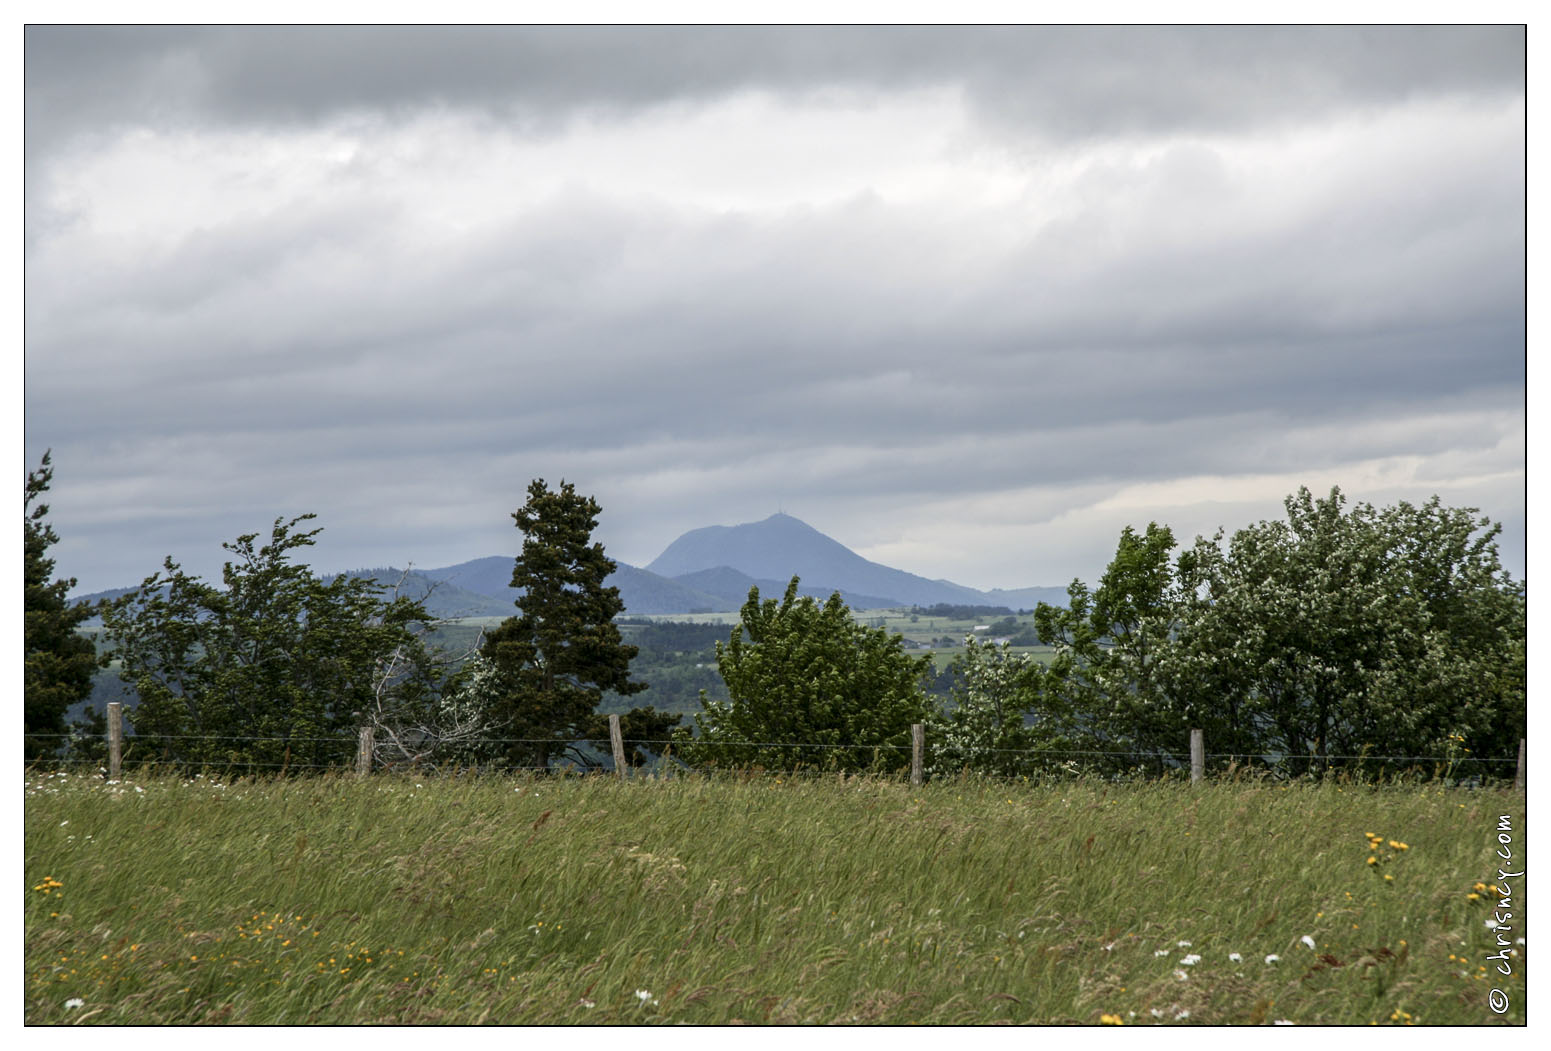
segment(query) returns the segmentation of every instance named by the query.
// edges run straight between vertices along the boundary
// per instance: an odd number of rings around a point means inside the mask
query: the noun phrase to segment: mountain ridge
[[[799,593],[823,600],[837,590],[851,608],[976,604],[1028,609],[1041,601],[1063,606],[1067,599],[1065,588],[1037,587],[981,591],[945,580],[933,580],[870,561],[797,518],[778,512],[760,522],[700,527],[682,534],[645,568],[619,562],[605,584],[619,588],[628,614],[663,615],[737,611],[747,599],[750,587],[758,587],[763,597],[780,597],[793,575],[800,578]],[[513,615],[520,591],[510,587],[514,556],[495,555],[430,569],[371,568],[345,571],[348,576],[370,576],[389,586],[404,578],[403,594],[425,598],[429,611],[437,617]],[[71,602],[88,602],[132,592],[135,588],[120,588],[71,598]]]

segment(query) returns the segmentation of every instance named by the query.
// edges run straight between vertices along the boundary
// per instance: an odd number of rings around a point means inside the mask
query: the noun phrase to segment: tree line
[[[727,699],[702,698],[691,725],[649,706],[625,709],[621,720],[632,763],[670,755],[689,766],[898,771],[909,762],[910,725],[927,724],[930,772],[1026,775],[1076,767],[1110,773],[1165,769],[1188,750],[1189,729],[1204,728],[1213,751],[1298,774],[1356,762],[1381,769],[1398,756],[1450,756],[1465,761],[1512,755],[1525,728],[1525,587],[1502,570],[1494,541],[1501,527],[1440,503],[1348,506],[1339,489],[1320,499],[1303,490],[1284,501],[1287,517],[1179,546],[1166,525],[1123,530],[1114,557],[1094,587],[1074,579],[1066,608],[1038,604],[1034,634],[1056,652],[1048,663],[972,637],[951,669],[954,684],[946,703],[926,693],[932,659],[907,653],[900,636],[857,623],[838,595],[821,604],[790,583],[780,600],[753,590],[715,658]],[[189,576],[170,558],[134,592],[94,608],[68,605],[69,580],[54,581],[45,505],[33,506],[53,478],[47,455],[26,486],[26,734],[28,759],[60,755],[67,707],[89,694],[93,671],[111,658],[135,693],[133,757],[186,765],[240,765],[282,771],[344,765],[353,758],[359,729],[371,726],[379,764],[451,764],[488,770],[602,764],[608,748],[604,693],[616,709],[648,688],[630,674],[637,648],[621,638],[619,590],[602,584],[616,566],[591,538],[601,509],[592,498],[535,479],[514,521],[524,538],[512,572],[518,611],[463,654],[428,645],[429,614],[389,584],[355,577],[319,578],[297,557],[319,534],[305,514],[229,543],[220,586]],[[108,648],[101,658],[77,627],[99,611]],[[95,748],[100,727],[86,724],[75,748]]]

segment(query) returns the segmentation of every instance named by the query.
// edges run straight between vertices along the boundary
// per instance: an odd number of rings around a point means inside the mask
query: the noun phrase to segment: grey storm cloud
[[[123,121],[306,122],[349,111],[471,107],[526,120],[543,129],[558,115],[577,109],[624,109],[697,100],[747,89],[810,93],[832,88],[887,90],[942,83],[961,84],[985,115],[1063,137],[1232,127],[1339,106],[1391,103],[1424,93],[1514,93],[1524,81],[1525,33],[1512,27],[1225,28],[1023,27],[941,28],[314,27],[180,28],[31,27],[26,35],[28,136]]]
[[[767,515],[783,499],[846,542],[934,551],[935,562],[901,567],[984,587],[1055,583],[1096,572],[1143,486],[1201,512],[1179,529],[1247,523],[1209,517],[1254,500],[1200,492],[1208,479],[1362,478],[1385,495],[1437,482],[1507,518],[1523,517],[1525,36],[1520,28],[1218,29],[30,28],[26,32],[28,458],[54,446],[63,567],[96,588],[133,582],[182,544],[210,546],[288,513],[320,510],[346,564],[458,561],[509,547],[509,512],[531,476],[565,476],[598,490],[624,557],[644,564],[682,529]],[[1052,529],[1015,551],[947,535],[943,514]]]

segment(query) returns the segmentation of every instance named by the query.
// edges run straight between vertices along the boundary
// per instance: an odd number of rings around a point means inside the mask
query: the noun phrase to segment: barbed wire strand
[[[699,738],[681,739],[651,739],[625,738],[630,745],[701,749],[759,748],[909,752],[911,745],[890,743],[850,743],[795,741],[734,741]],[[1205,759],[1254,760],[1275,764],[1292,761],[1353,761],[1376,762],[1517,764],[1518,757],[1436,756],[1363,754],[1331,754],[1322,756],[1309,754],[1208,753]],[[1058,758],[1075,756],[1189,761],[1190,753],[1128,750],[1030,748],[1022,749],[963,746],[927,741],[926,749],[940,754],[966,753]],[[301,738],[225,735],[125,735],[125,746],[140,740],[155,748],[166,742],[270,742],[278,745],[323,744],[345,749],[358,746],[356,737]],[[603,738],[543,738],[486,738],[480,742],[487,745],[540,745],[583,748],[601,744]],[[28,734],[29,739],[69,741],[108,741],[107,734]],[[320,764],[308,764],[300,762],[264,764],[254,761],[232,759],[225,762],[280,767],[318,768]]]

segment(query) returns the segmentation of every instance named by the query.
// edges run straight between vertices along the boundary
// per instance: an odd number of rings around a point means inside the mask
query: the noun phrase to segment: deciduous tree
[[[1176,626],[1179,593],[1170,555],[1176,543],[1169,527],[1151,523],[1141,535],[1128,525],[1122,532],[1115,556],[1092,593],[1079,579],[1069,585],[1067,609],[1040,603],[1035,612],[1035,625],[1041,640],[1057,648],[1047,679],[1047,700],[1057,708],[1075,714],[1095,745],[1139,759],[1148,753],[1177,752],[1187,745],[1183,722],[1160,670]]]
[[[799,578],[793,577],[782,600],[762,600],[753,587],[727,643],[717,645],[717,662],[731,699],[724,703],[702,698],[703,711],[694,717],[700,736],[692,742],[686,737],[681,753],[694,762],[787,769],[894,770],[909,764],[910,724],[926,721],[930,707],[921,683],[931,659],[905,654],[901,638],[881,629],[858,625],[837,592],[822,606],[810,597],[798,597]]]
[[[1012,652],[1007,646],[979,641],[971,636],[965,640],[965,651],[952,663],[953,685],[949,703],[927,723],[928,769],[933,776],[950,775],[965,770],[1001,776],[1028,775],[1065,761],[1074,744],[1072,711],[1061,702],[1060,694],[1048,689],[1049,674],[1032,654]],[[1040,748],[1052,749],[1049,756],[1040,756]]]
[[[275,521],[268,544],[258,544],[258,534],[248,534],[222,546],[236,557],[224,564],[221,588],[186,574],[171,558],[134,593],[105,608],[104,624],[125,678],[140,698],[131,716],[137,746],[158,758],[189,764],[215,763],[253,765],[276,771],[341,764],[354,757],[357,729],[382,698],[384,670],[394,654],[419,645],[412,626],[429,619],[422,606],[402,597],[383,603],[377,581],[341,575],[326,583],[291,558],[296,550],[312,545],[319,530],[296,531],[314,515]],[[399,677],[392,686],[416,693],[408,677]]]
[[[1524,730],[1524,590],[1501,569],[1494,540],[1500,529],[1471,509],[1445,508],[1436,496],[1418,508],[1405,502],[1381,510],[1362,502],[1348,511],[1338,488],[1321,500],[1302,489],[1285,501],[1287,521],[1262,522],[1236,532],[1224,549],[1221,536],[1199,540],[1180,560],[1180,576],[1191,599],[1183,611],[1172,673],[1181,691],[1240,705],[1257,730],[1261,751],[1288,754],[1317,771],[1331,755],[1439,755],[1459,744],[1477,755],[1509,755]]]

